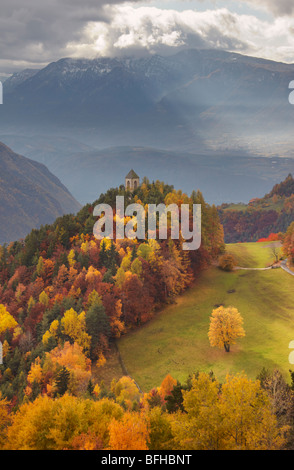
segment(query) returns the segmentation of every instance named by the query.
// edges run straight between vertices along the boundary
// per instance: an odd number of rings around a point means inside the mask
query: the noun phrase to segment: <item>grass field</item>
[[[283,209],[283,207],[285,199],[284,198],[278,199],[275,203],[272,198],[268,198],[270,199],[262,200],[258,200],[249,205],[244,203],[233,203],[228,206],[224,209],[226,212],[231,211],[238,211],[247,212],[250,207],[254,207],[256,211],[257,210],[269,210],[267,211],[273,210],[279,212]]]
[[[221,272],[216,266],[201,273],[194,287],[177,299],[177,303],[169,306],[159,313],[147,324],[121,338],[118,342],[119,349],[128,372],[138,383],[145,392],[159,385],[168,373],[181,381],[185,381],[188,375],[197,371],[213,371],[219,380],[223,380],[228,372],[235,373],[244,371],[250,378],[255,378],[263,367],[271,370],[277,366],[285,375],[285,379],[289,380],[289,342],[294,339],[294,278],[280,269],[261,271],[237,271],[230,273]],[[230,353],[211,347],[208,340],[209,318],[213,308],[221,304],[236,306],[243,317],[246,336],[242,338],[232,347]],[[228,251],[233,251],[243,266],[252,264],[256,267],[265,267],[270,261],[270,250],[266,249],[266,244],[244,244],[228,245]]]
[[[275,255],[273,251],[273,247],[276,247],[278,253],[281,254],[281,250],[279,242],[267,242],[257,243],[251,242],[253,243],[247,243],[227,244],[226,248],[227,252],[232,253],[236,258],[239,266],[245,267],[256,268],[261,268],[269,266],[273,264],[275,260]]]

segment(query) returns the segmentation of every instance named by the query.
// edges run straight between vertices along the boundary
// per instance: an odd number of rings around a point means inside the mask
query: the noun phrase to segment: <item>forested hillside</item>
[[[213,374],[196,371],[181,383],[168,373],[159,386],[142,392],[134,380],[126,374],[106,385],[98,372],[110,360],[109,351],[113,343],[128,332],[138,334],[137,329],[157,314],[158,309],[175,302],[189,286],[203,283],[204,270],[224,252],[223,229],[219,221],[216,207],[207,205],[199,191],[188,196],[159,181],[151,185],[145,177],[142,185],[131,195],[122,187],[109,190],[91,205],[87,205],[75,216],[69,215],[58,218],[54,223],[32,231],[23,242],[14,242],[0,249],[0,339],[3,344],[3,363],[0,367],[0,449],[65,450],[95,450],[246,449],[281,449],[291,445],[293,398],[293,373],[291,387],[279,371],[262,371],[258,380],[250,380],[245,374],[229,375],[221,384]],[[117,195],[125,196],[128,203],[202,204],[202,244],[198,251],[183,251],[179,240],[96,240],[93,235],[93,207],[100,202],[113,206]],[[277,388],[281,396],[282,416],[277,405],[272,406],[273,390]],[[285,247],[293,252],[291,225],[285,237]],[[211,286],[208,282],[209,303],[205,303],[205,311],[216,298],[211,297]],[[206,273],[217,272],[221,278],[225,273],[213,266]],[[170,341],[179,341],[176,334]],[[234,400],[241,393],[243,400]],[[212,416],[214,425],[210,426]]]
[[[222,227],[219,223],[216,208],[206,204],[200,192],[194,192],[190,197],[161,182],[151,183],[146,180],[131,196],[123,188],[110,190],[96,201],[114,206],[116,194],[125,195],[130,203],[140,201],[144,204],[148,202],[196,203],[202,204],[202,216],[203,228],[201,248],[197,251],[183,252],[179,242],[170,240],[157,241],[107,240],[97,241],[93,235],[93,206],[87,205],[76,216],[68,215],[57,219],[54,224],[45,226],[31,232],[23,242],[14,242],[0,250],[0,317],[4,319],[4,327],[0,331],[0,338],[3,343],[4,363],[1,367],[0,389],[3,395],[17,404],[36,398],[40,393],[54,396],[60,393],[57,379],[62,367],[66,365],[71,378],[69,388],[72,393],[85,392],[91,377],[91,366],[104,364],[111,342],[125,332],[151,319],[160,306],[174,301],[175,297],[189,287],[201,269],[210,264],[224,248]],[[36,367],[43,371],[39,377],[35,377]],[[83,372],[81,377],[76,369],[81,366]],[[53,360],[54,365],[45,372]],[[68,364],[66,357],[71,359]]]
[[[294,218],[294,179],[290,173],[287,178],[280,183],[275,185],[271,192],[261,198],[252,199],[248,205],[242,204],[222,204],[218,209],[221,222],[224,228],[225,242],[228,243],[257,241],[261,238],[266,238],[272,233],[285,232]]]

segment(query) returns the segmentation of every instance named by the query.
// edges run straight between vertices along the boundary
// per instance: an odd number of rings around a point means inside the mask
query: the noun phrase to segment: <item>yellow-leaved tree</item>
[[[117,404],[105,398],[97,401],[79,398],[66,394],[60,398],[52,399],[47,396],[40,396],[34,401],[23,404],[11,417],[12,424],[6,428],[7,432],[1,450],[68,450],[75,449],[86,450],[96,448],[107,448],[109,441],[109,425],[114,420],[121,420],[124,410]],[[7,404],[0,399],[0,412]],[[4,414],[4,425],[7,419]]]
[[[198,377],[193,376],[191,389],[183,392],[183,400],[184,412],[179,412],[170,416],[174,439],[175,448],[185,450],[274,450],[281,449],[285,443],[285,435],[288,430],[287,426],[279,427],[267,393],[262,388],[260,382],[248,379],[246,375],[228,376],[222,386],[214,377],[204,373],[199,373]]]
[[[10,422],[9,407],[9,403],[7,399],[6,398],[2,398],[2,395],[0,391],[0,448],[2,448],[2,444],[6,443],[5,442],[6,436],[6,428],[7,426]]]
[[[114,378],[111,384],[111,390],[114,394],[116,398],[116,402],[120,404],[124,403],[127,408],[130,409],[133,407],[134,402],[139,403],[140,397],[140,393],[136,384],[133,379],[128,376],[123,376],[117,382]]]
[[[213,310],[212,315],[210,319],[210,326],[208,334],[209,340],[212,347],[216,347],[223,348],[224,346],[226,352],[230,352],[230,346],[236,343],[235,339],[245,336],[245,332],[243,326],[243,319],[237,308],[231,306],[226,308],[221,306]]]
[[[58,339],[59,334],[62,334],[70,338],[74,342],[78,344],[83,350],[86,354],[89,350],[91,342],[91,336],[87,335],[86,328],[85,313],[84,311],[79,314],[72,308],[65,312],[63,317],[61,318],[60,323],[58,320],[54,320],[51,324],[49,330],[44,333],[42,340],[44,345],[46,345],[51,337]]]
[[[0,304],[0,334],[5,332],[7,330],[15,328],[18,324],[17,323],[11,314],[7,311],[6,307],[2,304]]]
[[[61,325],[63,334],[67,335],[73,340],[82,348],[84,352],[88,352],[90,348],[91,338],[86,331],[86,315],[84,311],[79,314],[72,308],[65,312],[63,317],[61,320]]]

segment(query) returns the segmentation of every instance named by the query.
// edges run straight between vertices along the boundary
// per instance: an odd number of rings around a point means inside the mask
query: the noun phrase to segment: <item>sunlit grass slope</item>
[[[198,371],[212,371],[222,381],[227,373],[236,373],[244,371],[252,379],[265,367],[271,370],[276,367],[283,371],[288,380],[290,365],[288,359],[290,351],[288,347],[290,341],[294,339],[294,278],[280,269],[264,271],[238,271],[228,274],[214,267],[201,274],[194,287],[178,299],[176,304],[167,307],[146,325],[120,339],[118,345],[124,362],[129,373],[145,391],[159,385],[168,373],[183,382],[189,374]],[[208,340],[209,318],[213,308],[221,304],[227,306],[232,305],[238,308],[243,317],[246,337],[239,340],[231,349],[230,353],[211,347]],[[240,259],[249,263],[248,252],[255,267],[261,267],[267,264],[269,260],[266,249],[257,244],[247,244],[250,248],[239,245],[229,245],[229,251],[233,249]]]
[[[232,253],[236,258],[239,266],[245,267],[258,268],[263,268],[269,266],[273,264],[275,260],[275,254],[273,251],[273,247],[277,247],[276,249],[279,254],[281,254],[281,249],[279,246],[279,242],[264,242],[258,243],[250,242],[252,243],[247,243],[227,244],[227,252]]]

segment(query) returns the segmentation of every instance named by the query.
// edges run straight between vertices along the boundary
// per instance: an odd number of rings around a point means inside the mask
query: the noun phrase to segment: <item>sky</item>
[[[125,2],[118,0],[1,0],[0,15],[0,76],[27,68],[41,68],[52,62],[65,57],[80,57],[93,58],[105,56],[110,57],[153,54],[170,55],[184,48],[215,48],[283,62],[294,63],[294,0],[147,0],[143,1],[137,0]]]

